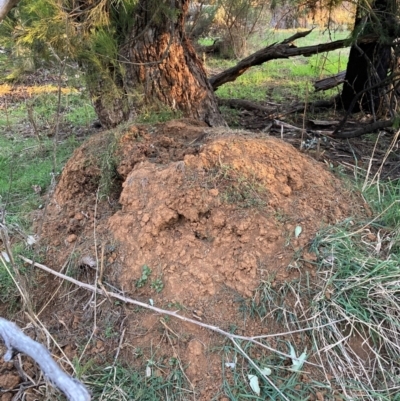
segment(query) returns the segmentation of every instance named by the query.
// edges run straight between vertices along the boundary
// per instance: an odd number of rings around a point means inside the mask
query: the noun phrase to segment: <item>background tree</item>
[[[351,47],[344,84],[341,96],[341,101],[345,110],[356,112],[362,110],[375,114],[379,111],[383,111],[390,106],[385,100],[388,84],[388,76],[392,63],[392,50],[399,33],[397,18],[398,7],[397,0],[376,0],[371,4],[363,1],[358,4],[352,39],[353,44]],[[372,37],[369,43],[356,43],[360,35]]]

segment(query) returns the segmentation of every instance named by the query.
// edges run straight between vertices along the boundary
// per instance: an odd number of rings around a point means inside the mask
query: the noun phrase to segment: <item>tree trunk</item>
[[[356,16],[355,29],[361,34],[366,33],[367,34],[374,33],[379,35],[378,39],[371,43],[356,43],[352,45],[350,52],[345,79],[341,96],[341,101],[344,109],[350,112],[356,112],[362,110],[366,112],[375,114],[380,111],[385,107],[384,100],[385,88],[387,85],[383,81],[387,78],[391,62],[391,42],[395,37],[396,24],[394,18],[390,0],[376,0],[373,6],[373,11],[369,14],[361,18],[359,9]]]
[[[202,64],[190,42],[185,36],[184,25],[185,14],[188,8],[189,0],[173,0],[172,4],[164,0],[159,2],[144,0],[139,0],[136,10],[135,20],[132,31],[121,47],[119,53],[119,61],[123,67],[124,72],[121,76],[119,82],[114,81],[120,89],[120,95],[110,96],[110,90],[101,78],[97,84],[92,86],[91,94],[95,94],[95,108],[101,122],[107,127],[114,126],[123,121],[128,119],[145,104],[166,106],[174,110],[181,111],[184,116],[203,121],[212,126],[222,126],[227,125],[218,108],[217,101]]]

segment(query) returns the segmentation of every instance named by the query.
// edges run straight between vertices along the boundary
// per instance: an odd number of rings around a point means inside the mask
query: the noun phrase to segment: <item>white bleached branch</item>
[[[48,380],[56,387],[65,394],[69,401],[90,401],[91,397],[88,391],[82,383],[66,374],[52,358],[50,352],[41,344],[33,340],[22,332],[17,325],[5,319],[0,318],[0,336],[3,340],[7,349],[6,353],[3,357],[5,361],[10,361],[12,357],[13,351],[17,351],[26,354],[36,361]]]
[[[20,0],[0,0],[0,22],[6,17],[8,13],[19,1]]]

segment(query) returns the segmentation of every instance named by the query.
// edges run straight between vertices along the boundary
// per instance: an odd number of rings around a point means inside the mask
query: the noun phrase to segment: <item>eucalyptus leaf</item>
[[[290,356],[292,360],[292,367],[288,370],[290,370],[294,372],[299,372],[302,368],[307,357],[306,348],[305,350],[298,358],[292,345],[289,342]]]
[[[260,394],[260,389],[258,377],[255,375],[248,374],[249,383],[251,388],[254,392],[255,393],[259,396]]]
[[[295,231],[295,238],[298,238],[302,232],[302,227],[300,226],[296,226]]]
[[[152,370],[150,366],[147,366],[146,369],[146,377],[148,378],[152,376]]]
[[[272,374],[272,370],[270,368],[266,367],[265,367],[261,369],[260,368],[261,373],[265,376],[270,376]]]

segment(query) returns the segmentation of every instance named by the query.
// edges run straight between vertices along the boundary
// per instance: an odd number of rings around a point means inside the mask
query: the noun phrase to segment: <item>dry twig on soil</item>
[[[105,291],[90,284],[85,283],[60,273],[42,264],[33,261],[21,255],[18,255],[22,260],[51,274],[92,292],[96,292],[101,295],[117,299],[125,303],[136,305],[164,315],[168,315],[179,319],[216,332],[231,339],[234,339],[248,341],[287,358],[291,358],[291,355],[277,350],[259,341],[259,340],[303,332],[315,330],[326,326],[328,325],[323,325],[316,327],[312,327],[280,333],[276,333],[267,335],[253,336],[252,337],[237,335],[223,330],[216,326],[210,325],[178,314],[178,311],[172,311],[156,307],[116,293],[115,292]],[[319,367],[319,365],[305,360],[305,364]]]

